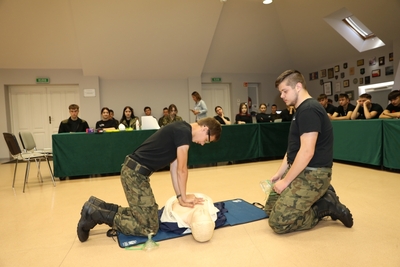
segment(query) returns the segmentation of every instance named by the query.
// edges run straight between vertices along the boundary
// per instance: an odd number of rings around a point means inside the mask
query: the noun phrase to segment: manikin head
[[[212,219],[209,212],[205,209],[204,205],[197,205],[192,215],[190,226],[192,233],[194,239],[199,242],[206,242],[210,240],[212,238],[215,226],[215,222]]]

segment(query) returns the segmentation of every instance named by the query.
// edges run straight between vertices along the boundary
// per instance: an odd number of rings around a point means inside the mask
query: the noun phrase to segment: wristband
[[[176,196],[177,200],[180,196],[181,198],[181,194],[179,194]]]

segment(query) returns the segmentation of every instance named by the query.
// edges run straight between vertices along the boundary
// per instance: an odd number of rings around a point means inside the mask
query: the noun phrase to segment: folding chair
[[[40,171],[40,160],[45,158],[47,162],[50,169],[51,176],[52,180],[54,186],[56,186],[53,173],[49,162],[48,157],[43,154],[34,152],[22,152],[17,140],[14,134],[10,133],[2,133],[9,149],[11,155],[16,162],[14,172],[13,182],[12,186],[14,189],[17,167],[19,161],[24,161],[28,163],[26,167],[24,183],[23,192],[25,192],[25,187],[28,180],[29,173],[30,169],[30,163],[33,159],[37,162],[38,168],[38,174],[41,179],[41,183],[43,180]]]

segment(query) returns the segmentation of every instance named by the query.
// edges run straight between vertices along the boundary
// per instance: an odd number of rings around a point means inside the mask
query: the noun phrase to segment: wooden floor
[[[42,165],[44,180],[44,184],[39,183],[33,167],[26,192],[22,194],[24,163],[19,166],[15,189],[11,188],[14,164],[0,164],[1,225],[0,236],[1,243],[0,266],[174,266],[325,266],[400,266],[400,193],[400,174],[343,164],[334,163],[332,183],[342,202],[350,208],[354,218],[354,226],[350,229],[345,227],[338,221],[324,220],[311,230],[277,236],[269,227],[267,219],[251,223],[216,230],[211,241],[204,243],[197,243],[190,235],[175,239],[159,242],[159,248],[151,251],[121,249],[113,239],[105,236],[108,226],[101,225],[94,228],[87,242],[81,244],[76,235],[76,228],[83,203],[92,195],[111,202],[123,205],[127,203],[118,176],[101,177],[61,181],[56,181],[56,188],[52,185],[46,165]],[[211,197],[215,202],[237,198],[241,198],[249,202],[264,202],[265,198],[258,181],[272,177],[281,161],[260,162],[203,168],[189,169],[188,191],[205,193]],[[174,195],[169,174],[165,171],[155,173],[150,179],[158,203],[161,207],[170,196]]]

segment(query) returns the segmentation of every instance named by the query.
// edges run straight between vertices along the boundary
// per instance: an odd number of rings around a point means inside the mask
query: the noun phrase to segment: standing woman
[[[110,112],[109,108],[105,107],[103,107],[101,111],[102,119],[96,123],[96,129],[98,129],[100,128],[104,130],[110,130],[117,129],[118,127],[116,120],[110,119]]]
[[[196,122],[199,120],[207,117],[207,107],[205,103],[202,99],[200,95],[197,91],[195,91],[191,94],[193,99],[195,103],[194,109],[191,109],[191,110],[196,117]]]
[[[241,102],[239,108],[239,114],[237,114],[235,120],[236,124],[241,124],[252,123],[252,118],[250,114],[248,112],[247,103],[243,102]]]
[[[134,112],[132,107],[128,106],[125,106],[123,110],[122,117],[120,121],[120,123],[124,125],[127,128],[131,128],[136,129],[136,121],[139,121],[138,117],[135,117]]]

